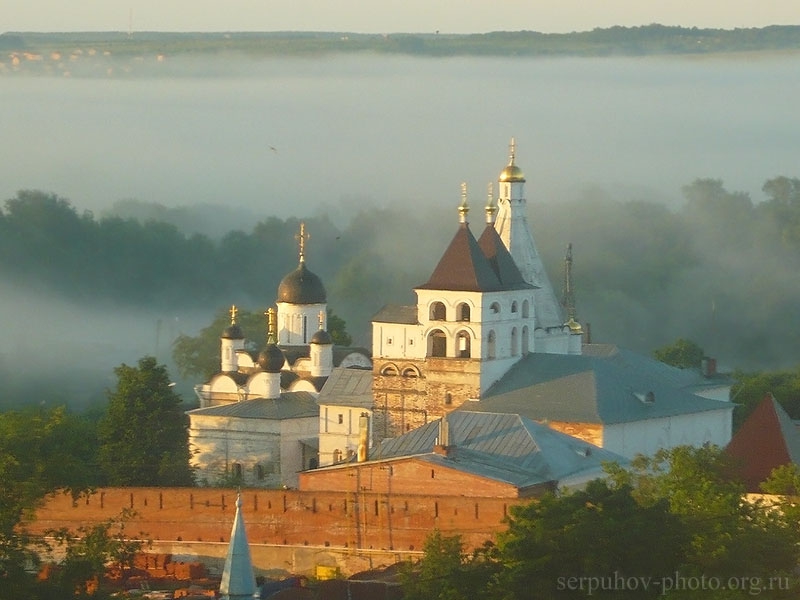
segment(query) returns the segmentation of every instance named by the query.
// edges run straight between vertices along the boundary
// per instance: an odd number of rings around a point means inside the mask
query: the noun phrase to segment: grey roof
[[[282,420],[295,418],[314,417],[318,416],[319,412],[314,395],[305,391],[281,393],[279,398],[270,399],[262,398],[196,409],[187,412],[190,415],[228,417],[250,419]]]
[[[418,324],[417,305],[395,305],[389,304],[381,308],[372,318],[372,322],[380,322],[406,324]]]
[[[465,409],[477,411],[518,413],[536,420],[544,420],[608,424],[621,423],[715,410],[732,410],[731,403],[699,397],[685,389],[687,378],[680,370],[644,356],[615,347],[604,346],[590,350],[583,355],[531,354],[524,357],[507,372],[505,376],[491,387],[479,402],[470,403]]]
[[[372,371],[367,369],[345,368],[334,368],[331,374],[322,389],[317,400],[318,404],[333,404],[341,406],[351,406],[359,408],[369,408],[373,407],[372,384]]]
[[[432,451],[440,433],[440,419],[429,423],[402,436],[384,441],[370,455],[370,461],[414,456],[419,459],[511,484],[523,488],[549,483],[557,484],[564,479],[583,473],[595,472],[599,475],[603,462],[628,462],[624,458],[517,414],[456,411],[447,416],[449,435],[448,453],[446,457]]]
[[[483,252],[501,283],[508,289],[523,289],[537,287],[525,281],[511,255],[492,224],[487,224],[478,241],[479,246]]]
[[[252,599],[256,591],[256,582],[243,518],[241,512],[242,503],[241,496],[238,496],[236,502],[236,510],[229,544],[220,584],[220,590],[221,598],[228,600],[241,599]]]

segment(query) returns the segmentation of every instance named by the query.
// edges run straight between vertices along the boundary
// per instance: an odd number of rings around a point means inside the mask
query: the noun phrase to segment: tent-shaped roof
[[[461,224],[459,228],[439,262],[427,283],[420,285],[418,289],[483,292],[498,291],[505,289],[471,232],[466,222]]]
[[[502,240],[492,224],[487,224],[478,241],[479,246],[486,257],[502,285],[508,289],[535,288],[530,284],[526,283],[520,271]]]
[[[236,502],[236,510],[229,544],[220,584],[220,595],[223,600],[234,600],[245,599],[252,600],[257,589],[250,552],[243,519],[241,512],[242,503],[241,496],[238,496]]]
[[[779,466],[790,464],[800,465],[800,435],[791,419],[773,396],[769,393],[759,404],[734,435],[725,451],[736,460],[739,471],[749,491],[760,492],[759,485],[768,478],[773,469]]]

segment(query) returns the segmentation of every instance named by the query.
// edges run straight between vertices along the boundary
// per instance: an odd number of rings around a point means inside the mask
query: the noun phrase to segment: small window
[[[233,463],[232,466],[232,473],[233,477],[237,479],[241,479],[243,474],[242,464],[238,463]]]
[[[339,449],[335,449],[333,453],[333,461],[334,463],[338,463],[342,462],[342,451]]]
[[[445,404],[448,405],[452,405],[452,394],[449,392],[448,391],[445,395]]]
[[[265,477],[265,470],[262,464],[257,464],[255,468],[255,475],[257,480],[262,481]]]
[[[341,414],[338,414],[338,424],[343,424],[343,414],[339,413]]]
[[[511,313],[517,313],[518,311],[518,306],[516,301],[513,301],[511,307]]]
[[[430,320],[440,320],[442,321],[446,319],[446,312],[445,305],[441,302],[433,302],[430,307]]]
[[[386,344],[388,345],[392,345],[393,343],[393,339],[392,337],[388,337],[386,340]]]
[[[409,346],[413,346],[414,344],[414,340],[409,338],[408,343]]]
[[[490,305],[490,309],[491,313],[495,314],[499,314],[500,312],[500,307],[499,303],[495,302],[494,302]]]

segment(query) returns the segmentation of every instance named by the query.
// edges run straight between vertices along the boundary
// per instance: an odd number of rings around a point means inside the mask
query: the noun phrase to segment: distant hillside
[[[264,32],[175,33],[135,32],[131,35],[123,32],[47,33],[11,32],[0,34],[0,59],[5,60],[9,53],[20,52],[49,56],[54,53],[70,55],[76,51],[86,52],[91,49],[96,56],[135,56],[239,53],[254,56],[313,55],[333,53],[364,52],[429,56],[582,56],[692,54],[800,50],[800,26],[778,26],[730,30],[675,27],[653,24],[639,27],[620,27],[562,34],[548,34],[531,31],[497,32],[482,34],[419,34],[397,33],[384,35],[332,32]]]

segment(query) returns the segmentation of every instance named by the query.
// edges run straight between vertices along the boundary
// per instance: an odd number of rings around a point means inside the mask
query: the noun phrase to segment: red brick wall
[[[461,534],[467,547],[476,547],[504,528],[502,521],[511,505],[526,501],[512,498],[436,496],[391,493],[362,489],[359,493],[314,491],[246,490],[242,492],[244,515],[249,542],[259,544],[330,546],[345,547],[352,550],[371,549],[420,550],[428,534],[436,528],[448,535]],[[42,533],[51,528],[68,527],[72,528],[104,521],[119,515],[123,509],[133,509],[137,515],[125,528],[132,537],[141,532],[145,538],[162,541],[179,541],[228,542],[235,511],[236,490],[197,488],[107,488],[74,503],[69,495],[56,495],[37,511],[36,520],[30,528],[33,533]]]

